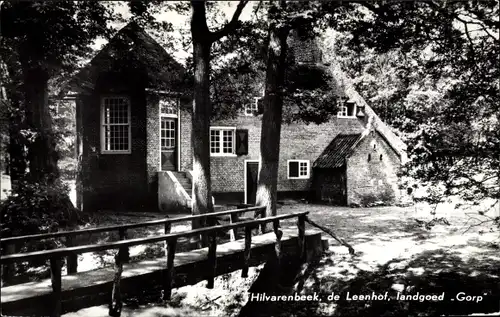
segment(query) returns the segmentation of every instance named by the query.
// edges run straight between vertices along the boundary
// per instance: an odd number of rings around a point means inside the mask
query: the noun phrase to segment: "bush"
[[[28,180],[21,180],[12,188],[12,193],[5,201],[1,202],[0,209],[1,224],[0,225],[2,237],[24,235],[56,231],[61,228],[65,228],[73,226],[81,222],[79,215],[69,198],[69,187],[59,180],[52,184],[45,182],[31,182]]]

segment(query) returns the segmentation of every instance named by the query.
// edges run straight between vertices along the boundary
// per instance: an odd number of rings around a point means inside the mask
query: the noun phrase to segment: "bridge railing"
[[[287,214],[228,224],[208,227],[181,232],[164,234],[157,236],[131,239],[101,244],[68,247],[50,250],[13,254],[0,257],[0,264],[18,263],[33,260],[44,260],[49,259],[53,297],[53,316],[61,316],[61,296],[62,292],[61,261],[63,257],[85,253],[116,249],[122,250],[129,247],[139,245],[165,241],[168,246],[167,250],[166,277],[163,282],[163,299],[169,300],[171,296],[172,284],[174,277],[174,266],[175,252],[178,239],[202,235],[207,235],[209,239],[208,254],[207,287],[213,288],[217,265],[216,256],[217,245],[216,236],[221,232],[239,228],[245,228],[245,246],[242,267],[242,277],[247,277],[249,265],[252,235],[252,230],[261,225],[272,222],[276,240],[276,254],[279,260],[281,256],[281,242],[282,232],[279,228],[279,221],[292,218],[298,218],[298,252],[301,259],[305,258],[305,224],[308,211],[299,213]],[[113,286],[111,311],[113,309],[121,311],[121,302],[119,288],[119,280],[126,260],[121,256],[122,252],[118,252],[115,261],[116,274]]]
[[[85,229],[70,231],[63,231],[48,233],[11,237],[0,239],[3,250],[3,254],[11,254],[15,253],[15,246],[31,241],[37,241],[56,238],[64,238],[65,246],[72,247],[77,245],[75,237],[83,235],[88,235],[106,232],[118,232],[120,241],[127,239],[127,230],[155,226],[164,225],[164,234],[170,233],[172,224],[181,222],[185,222],[201,218],[206,218],[208,224],[214,224],[217,218],[223,216],[230,216],[230,222],[235,223],[239,221],[239,215],[248,212],[254,212],[262,218],[264,214],[265,208],[260,206],[246,208],[229,210],[199,215],[193,215],[181,217],[159,219],[145,222],[119,225],[107,226]],[[78,262],[77,255],[71,254],[66,258],[67,270],[67,274],[76,274]],[[3,274],[4,280],[8,281],[13,270],[13,266],[5,266]],[[236,229],[230,231],[231,241],[235,239],[237,234]],[[165,256],[167,251],[165,247]],[[122,251],[126,251],[124,248]]]

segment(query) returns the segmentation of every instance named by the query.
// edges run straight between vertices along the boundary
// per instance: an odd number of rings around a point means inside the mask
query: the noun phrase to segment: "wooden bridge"
[[[255,266],[265,262],[270,255],[279,259],[284,254],[295,256],[303,262],[323,252],[320,231],[305,230],[307,212],[281,215],[263,218],[264,207],[252,207],[207,214],[157,220],[146,222],[63,232],[58,232],[0,239],[3,250],[12,250],[10,246],[31,241],[56,238],[64,238],[66,247],[50,250],[25,253],[8,254],[0,257],[0,261],[7,273],[11,264],[39,260],[49,260],[51,279],[2,287],[1,292],[2,313],[9,315],[42,315],[59,316],[63,313],[95,305],[110,304],[110,316],[119,316],[122,303],[120,297],[138,295],[145,290],[158,290],[164,300],[170,299],[172,289],[206,280],[208,288],[213,288],[215,276],[242,269],[242,277],[247,277],[249,266]],[[115,266],[84,272],[77,272],[77,256],[82,253],[103,251],[118,249],[115,259]],[[152,260],[128,263],[128,247],[158,242],[165,242],[165,257]],[[120,241],[98,244],[77,246],[73,243],[79,235],[119,231]],[[208,238],[208,247],[180,253],[176,253],[178,239],[201,236]],[[127,229],[164,225],[164,234],[155,236],[131,239],[126,238]],[[204,217],[211,226],[182,232],[171,233],[171,227],[173,223],[190,221]],[[272,223],[274,231],[255,236],[251,233],[266,223]],[[297,218],[297,228],[280,228],[280,220]],[[217,234],[229,232],[231,237],[229,242],[217,244]],[[62,258],[66,258],[68,275],[62,276]],[[229,218],[231,223],[223,225],[215,225],[223,217]],[[256,219],[239,217],[246,212],[254,212]],[[238,229],[244,229],[244,239],[238,239]]]

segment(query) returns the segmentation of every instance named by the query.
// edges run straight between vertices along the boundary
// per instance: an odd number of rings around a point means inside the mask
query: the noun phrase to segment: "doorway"
[[[256,201],[257,185],[259,165],[259,160],[245,160],[245,168],[244,172],[245,184],[245,204],[250,204],[254,205]]]
[[[177,171],[177,153],[178,149],[177,138],[178,121],[177,118],[161,117],[160,127],[161,161],[161,171]]]

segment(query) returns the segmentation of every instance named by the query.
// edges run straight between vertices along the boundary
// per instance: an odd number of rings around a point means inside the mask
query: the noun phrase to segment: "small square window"
[[[346,101],[348,102],[340,101],[339,104],[339,110],[337,114],[337,117],[342,118],[356,118],[356,105],[354,102]]]
[[[246,104],[245,103],[245,107],[244,111],[246,116],[252,116],[257,114],[258,112],[258,106],[260,101],[262,97],[254,97],[254,102],[253,102]]]
[[[288,163],[288,178],[291,179],[308,179],[309,177],[309,160],[289,160]]]

